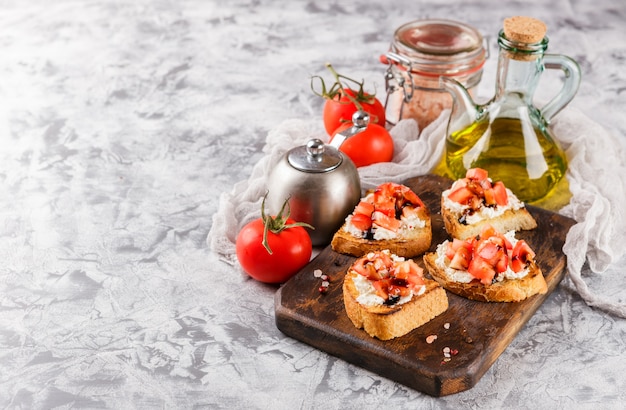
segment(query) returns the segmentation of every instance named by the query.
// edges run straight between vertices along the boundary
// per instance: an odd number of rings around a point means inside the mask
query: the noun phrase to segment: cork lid
[[[547,30],[546,24],[535,18],[523,16],[514,16],[504,20],[503,27],[504,33],[507,39],[511,41],[528,44],[538,43],[545,37]]]

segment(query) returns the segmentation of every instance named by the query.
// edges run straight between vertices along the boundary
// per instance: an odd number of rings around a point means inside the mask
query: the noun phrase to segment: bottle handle
[[[581,74],[580,67],[576,61],[567,56],[554,54],[546,54],[543,59],[543,63],[546,69],[561,69],[565,75],[564,83],[560,93],[547,103],[541,110],[541,112],[546,122],[550,122],[551,118],[561,111],[573,98],[577,92],[581,81]]]

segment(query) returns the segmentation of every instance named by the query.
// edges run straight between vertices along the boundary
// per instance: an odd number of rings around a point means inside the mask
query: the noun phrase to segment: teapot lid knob
[[[320,157],[324,152],[324,143],[319,139],[314,139],[308,140],[306,147],[307,154],[317,159],[317,158],[321,159]]]
[[[324,144],[322,140],[315,138],[308,141],[306,145],[294,148],[288,152],[287,159],[290,165],[296,169],[304,172],[317,173],[329,172],[337,168],[343,161],[342,155],[336,148]]]

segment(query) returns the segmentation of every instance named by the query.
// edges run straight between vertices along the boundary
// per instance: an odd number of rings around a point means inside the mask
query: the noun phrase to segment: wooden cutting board
[[[345,313],[342,296],[342,282],[346,271],[356,258],[336,253],[328,246],[302,270],[277,290],[275,298],[276,326],[285,334],[353,364],[432,396],[443,396],[467,390],[475,385],[563,278],[566,267],[566,258],[562,251],[566,234],[575,221],[555,213],[538,208],[527,206],[539,225],[536,230],[517,233],[516,237],[527,241],[536,253],[536,259],[544,274],[548,285],[548,294],[536,295],[525,301],[516,303],[487,303],[471,301],[448,292],[449,307],[446,312],[404,336],[387,341],[381,341],[356,328]],[[440,212],[440,194],[453,182],[440,176],[428,175],[410,179],[404,183],[419,195],[431,212],[433,234],[432,251],[447,238]],[[318,290],[321,280],[313,275],[316,268],[330,276],[331,282],[327,292],[323,295]],[[432,343],[426,343],[429,335],[438,336]],[[449,358],[444,356],[445,347],[451,350]],[[416,257],[418,264],[424,268],[422,257]]]

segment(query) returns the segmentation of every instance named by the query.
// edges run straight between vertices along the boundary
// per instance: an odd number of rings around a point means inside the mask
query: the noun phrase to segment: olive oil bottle
[[[465,128],[450,135],[446,142],[446,164],[451,173],[457,178],[464,177],[467,169],[477,167],[486,169],[493,180],[500,180],[517,195],[520,200],[527,202],[535,201],[546,196],[565,174],[567,167],[566,155],[547,133],[529,123],[524,123],[518,118],[496,118],[491,124],[487,121],[478,121]]]
[[[548,121],[572,100],[578,89],[581,77],[579,65],[569,57],[556,54],[545,54],[548,42],[545,23],[529,17],[513,17],[505,20],[498,37],[499,51],[495,96],[484,105],[476,105],[467,90],[458,82],[445,77],[440,77],[440,85],[454,97],[446,134],[446,151],[441,164],[433,171],[456,179],[464,177],[467,169],[479,167],[488,171],[490,178],[501,181],[523,201],[535,204],[551,202],[554,197],[559,201],[569,200],[569,192],[565,176],[568,164],[565,153],[549,132]],[[565,74],[561,91],[540,109],[534,106],[533,97],[544,69],[560,69]]]

